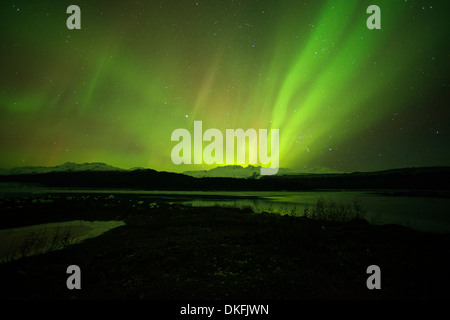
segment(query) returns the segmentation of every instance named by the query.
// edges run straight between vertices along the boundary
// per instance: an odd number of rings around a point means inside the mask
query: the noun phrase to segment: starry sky
[[[193,133],[194,120],[202,121],[204,129],[279,129],[279,161],[282,168],[300,169],[322,166],[341,171],[370,171],[404,167],[450,165],[449,80],[449,1],[391,0],[301,1],[234,0],[64,1],[6,1],[0,3],[0,167],[31,166],[53,166],[68,162],[102,162],[122,168],[142,167],[175,172],[212,168],[216,165],[173,165],[170,152],[177,142],[171,141],[171,133],[178,128],[185,128]],[[68,30],[66,8],[73,3],[81,8],[81,30]],[[366,25],[368,6],[375,4],[381,8],[381,30],[369,30]]]

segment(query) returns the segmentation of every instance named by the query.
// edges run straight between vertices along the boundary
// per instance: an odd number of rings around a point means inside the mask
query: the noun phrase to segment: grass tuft
[[[347,222],[354,219],[365,219],[366,210],[362,206],[359,200],[355,199],[352,204],[345,204],[339,203],[334,200],[330,199],[326,200],[320,197],[312,208],[306,207],[304,210],[304,216],[312,219],[322,221],[343,222]]]

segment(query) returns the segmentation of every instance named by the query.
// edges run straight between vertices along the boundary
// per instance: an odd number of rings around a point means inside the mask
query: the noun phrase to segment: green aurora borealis
[[[194,120],[202,120],[204,129],[280,129],[280,166],[295,169],[323,166],[342,171],[364,171],[413,166],[450,165],[449,136],[449,1],[380,1],[261,1],[252,0],[230,1],[78,1],[1,1],[0,122],[0,167],[7,168],[27,165],[55,166],[67,162],[103,162],[122,168],[141,167],[177,172],[210,168],[199,165],[174,166],[170,157],[175,143],[169,139],[176,128],[193,129]],[[81,30],[68,30],[66,9],[71,3],[81,7]],[[373,3],[381,8],[381,30],[368,30],[366,8]]]

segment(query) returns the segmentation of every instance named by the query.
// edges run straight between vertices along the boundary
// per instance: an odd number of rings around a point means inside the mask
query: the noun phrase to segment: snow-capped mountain
[[[0,175],[38,174],[42,173],[59,172],[71,172],[94,171],[131,171],[148,170],[139,166],[128,170],[119,168],[103,163],[98,162],[78,164],[71,162],[67,162],[61,165],[52,167],[32,166],[17,167],[10,169],[0,169]],[[231,165],[227,166],[221,166],[210,170],[188,171],[182,173],[186,175],[199,178],[206,177],[220,177],[252,179],[256,179],[260,178],[261,167],[251,165],[244,167],[237,165]],[[296,170],[285,168],[279,168],[277,176],[313,174],[341,173],[325,167],[313,167],[313,168],[301,170]]]
[[[279,171],[280,175],[294,175],[315,174],[335,174],[344,173],[344,172],[333,170],[329,168],[321,166],[314,166],[316,167],[301,169],[297,169],[297,170],[285,168],[280,168]]]
[[[88,163],[79,164],[71,162],[67,162],[63,164],[58,166],[52,167],[34,166],[16,167],[9,170],[3,168],[0,172],[0,174],[6,175],[7,174],[11,175],[22,174],[33,174],[55,172],[69,172],[92,171],[126,171],[123,169],[117,168],[106,164],[98,162]]]
[[[232,165],[228,166],[221,166],[210,170],[190,171],[183,172],[183,174],[198,178],[205,177],[222,177],[243,178],[256,178],[260,176],[260,167],[255,167],[250,165],[244,168],[244,167],[236,165]]]
[[[251,165],[244,167],[237,165],[231,165],[229,166],[225,166],[217,167],[211,170],[189,171],[183,172],[183,174],[198,178],[205,177],[219,177],[242,178],[261,178],[260,171],[261,167],[259,166],[256,167]],[[276,176],[293,175],[318,174],[343,173],[324,167],[317,166],[309,169],[300,170],[296,170],[287,168],[279,168]]]

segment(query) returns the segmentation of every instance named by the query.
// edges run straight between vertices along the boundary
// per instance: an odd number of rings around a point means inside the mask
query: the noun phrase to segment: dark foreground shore
[[[0,229],[52,222],[76,220],[122,220],[127,224],[62,250],[25,258],[0,265],[0,299],[174,299],[178,300],[217,299],[449,299],[450,235],[419,232],[396,225],[374,226],[363,220],[354,220],[347,223],[322,222],[300,217],[280,216],[272,214],[260,214],[229,208],[198,208],[164,204],[156,205],[132,195],[100,196],[76,194],[53,197],[33,195],[16,199],[4,197],[1,204]],[[69,290],[65,284],[69,275],[65,272],[69,265],[78,265],[81,270],[81,290]],[[369,276],[366,272],[369,265],[378,265],[381,270],[381,290],[368,290],[366,283]]]

